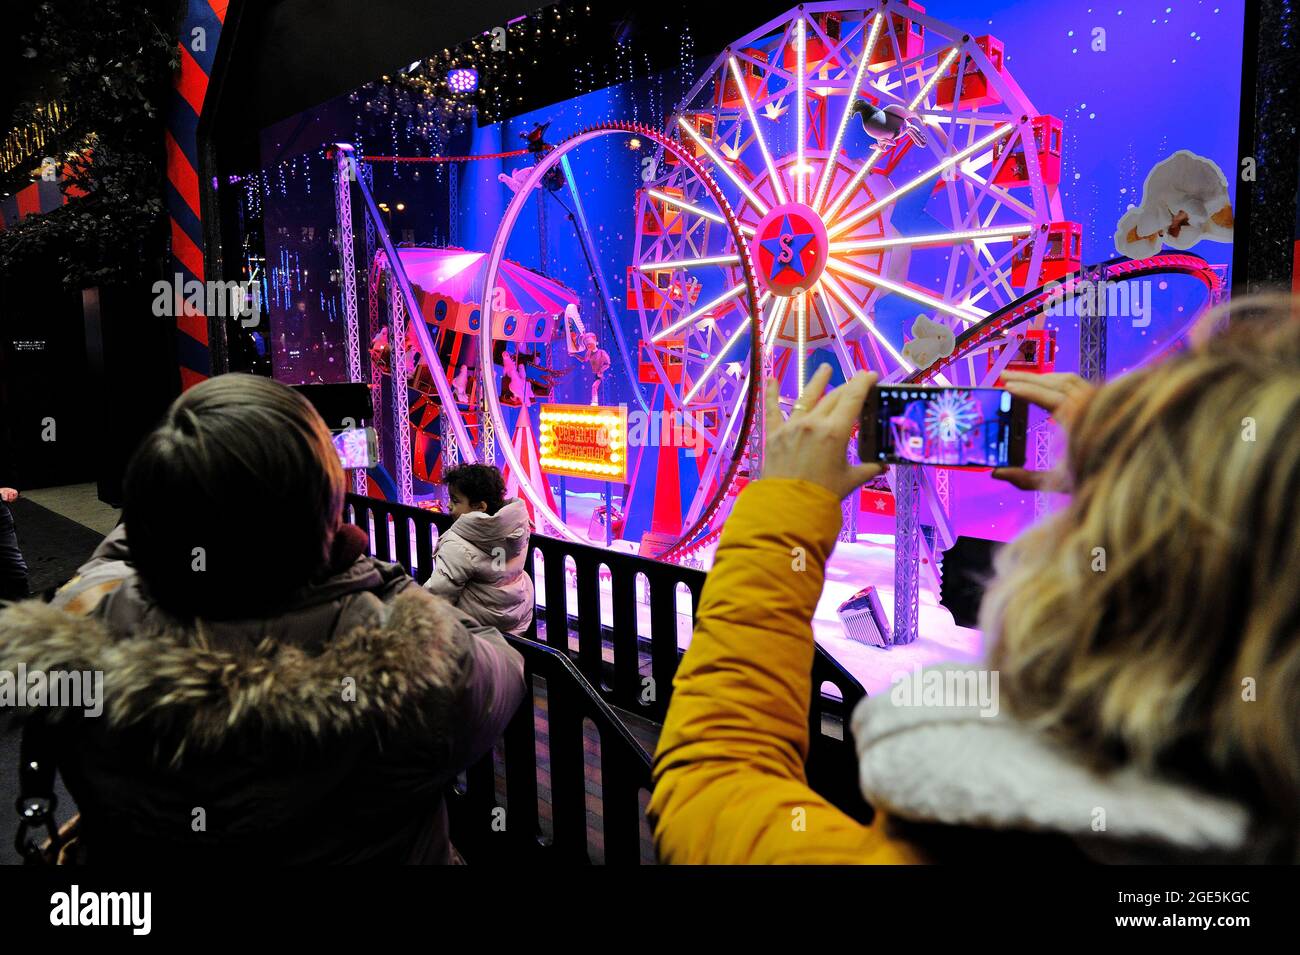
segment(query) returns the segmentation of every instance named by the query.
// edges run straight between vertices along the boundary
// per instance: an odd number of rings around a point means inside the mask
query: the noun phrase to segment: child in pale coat
[[[505,485],[500,471],[490,465],[474,464],[454,468],[445,477],[456,522],[439,537],[432,573],[424,587],[449,601],[481,625],[493,627],[503,633],[521,636],[529,630],[534,612],[534,586],[526,572],[531,526],[527,509],[520,499],[505,500]]]

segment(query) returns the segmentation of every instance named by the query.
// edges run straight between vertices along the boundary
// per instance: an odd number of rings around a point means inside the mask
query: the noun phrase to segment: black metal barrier
[[[545,607],[539,607],[528,636],[571,655],[580,672],[610,704],[661,723],[665,716],[679,657],[677,600],[679,584],[689,592],[692,620],[707,576],[705,572],[629,554],[533,533],[529,545],[535,558],[526,564],[530,577],[537,583],[536,557],[541,556],[542,580],[538,595]],[[422,583],[431,573],[434,539],[430,529],[446,530],[455,520],[450,515],[349,494],[348,519],[370,533],[375,555],[397,561]],[[610,627],[602,626],[600,580],[602,567],[607,570],[610,582]],[[570,563],[576,578],[576,614],[569,614],[567,577]],[[643,578],[644,604],[638,602],[638,577]]]
[[[644,835],[648,851],[648,826],[643,830],[642,796],[648,799],[651,781],[651,758],[616,713],[591,687],[565,653],[532,640],[507,637],[508,642],[524,656],[528,693],[496,747],[503,767],[498,777],[496,754],[490,753],[467,771],[464,784],[454,787],[448,798],[452,842],[470,864],[528,861],[570,863],[639,864]],[[539,765],[538,750],[546,754],[546,766]]]
[[[573,668],[600,703],[661,724],[666,714],[680,657],[678,638],[678,587],[690,594],[692,624],[707,573],[639,556],[535,534],[529,539],[533,557],[525,566],[536,583],[540,556],[543,582],[537,595],[544,600],[527,635],[530,641],[549,648]],[[857,791],[857,760],[849,731],[849,718],[858,701],[866,695],[860,683],[819,646],[815,650],[810,708],[810,753],[807,769],[811,787],[852,816],[866,822],[872,813]],[[370,534],[373,555],[400,563],[422,584],[431,572],[436,535],[454,523],[453,516],[349,493],[344,517]],[[601,568],[608,570],[610,585],[610,627],[601,622]],[[568,566],[576,575],[576,613],[569,613]],[[555,675],[558,664],[533,654],[533,662]],[[822,692],[825,683],[835,687],[834,695]],[[516,772],[534,772],[535,765]]]

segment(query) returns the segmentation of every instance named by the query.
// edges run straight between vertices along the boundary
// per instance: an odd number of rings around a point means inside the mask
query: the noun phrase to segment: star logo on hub
[[[807,205],[792,203],[773,208],[761,221],[755,231],[754,247],[759,280],[774,296],[789,297],[809,289],[817,280],[826,264],[828,244],[826,229],[820,218]]]

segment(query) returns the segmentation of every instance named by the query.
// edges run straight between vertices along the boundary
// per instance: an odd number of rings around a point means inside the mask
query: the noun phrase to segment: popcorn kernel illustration
[[[1132,259],[1158,254],[1163,244],[1178,250],[1188,249],[1203,239],[1230,243],[1233,238],[1233,216],[1225,175],[1213,161],[1186,150],[1179,150],[1153,167],[1145,180],[1141,205],[1130,208],[1119,220],[1115,237],[1116,250]]]
[[[951,355],[955,346],[955,337],[952,329],[941,323],[930,320],[924,315],[918,315],[911,331],[912,339],[905,344],[902,350],[903,356],[918,368],[925,368],[937,360]]]

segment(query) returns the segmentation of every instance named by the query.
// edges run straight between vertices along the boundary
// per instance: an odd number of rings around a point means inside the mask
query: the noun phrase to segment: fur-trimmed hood
[[[906,822],[996,831],[1046,834],[1070,839],[1085,855],[1102,862],[1180,863],[1264,861],[1277,848],[1279,835],[1259,832],[1247,807],[1231,799],[1128,767],[1106,774],[1096,773],[1070,752],[1004,712],[981,710],[980,706],[925,705],[914,693],[888,693],[862,700],[851,720],[858,754],[861,789],[867,801]],[[923,672],[936,675],[962,667],[938,666]]]
[[[280,613],[264,619],[180,621],[157,606],[134,571],[121,527],[107,538],[50,606],[33,600],[0,609],[0,670],[99,672],[102,676],[102,712],[43,706],[39,714],[56,729],[53,755],[83,818],[82,834],[93,860],[120,861],[267,863],[382,861],[443,862],[451,858],[443,796],[447,783],[490,748],[524,696],[522,659],[496,632],[480,630],[462,611],[421,589],[402,568],[365,555],[368,538],[345,527],[336,539],[329,574],[293,595]]]
[[[145,724],[167,729],[182,728],[185,747],[213,748],[232,735],[251,731],[317,739],[380,723],[392,724],[414,713],[430,716],[430,697],[454,698],[464,681],[470,638],[454,609],[418,588],[408,587],[388,604],[378,604],[375,621],[328,639],[319,652],[268,638],[240,642],[227,632],[217,636],[200,620],[193,630],[172,628],[118,635],[99,618],[76,615],[32,600],[16,604],[0,612],[0,670],[16,671],[20,663],[29,671],[93,671],[103,673],[104,717],[115,730]]]

